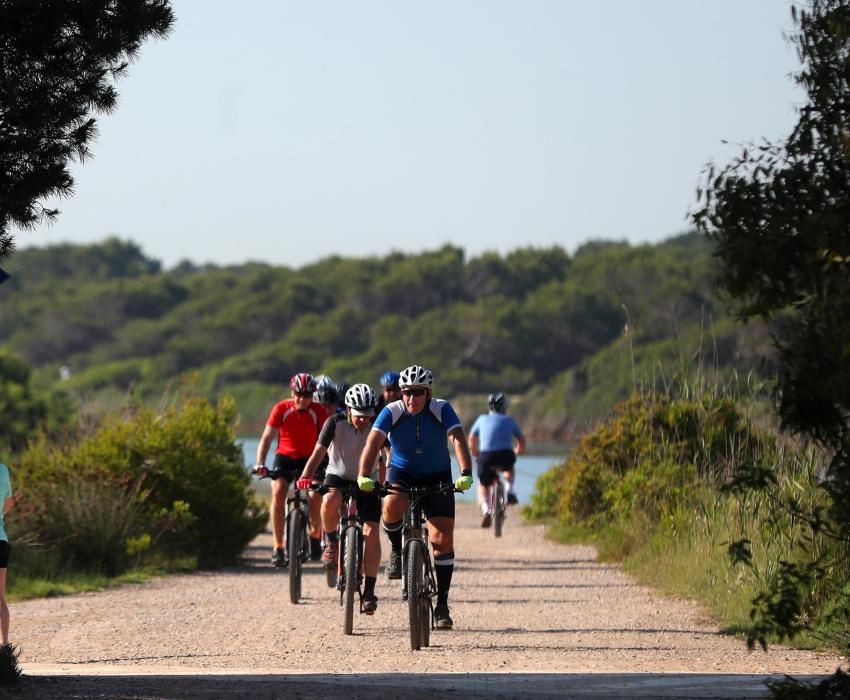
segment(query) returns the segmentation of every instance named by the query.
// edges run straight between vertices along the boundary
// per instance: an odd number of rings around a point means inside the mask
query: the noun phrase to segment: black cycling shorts
[[[359,515],[363,522],[379,523],[381,515],[381,498],[377,492],[368,493],[357,490],[356,497],[357,510]],[[328,487],[333,488],[339,488],[351,484],[356,484],[356,482],[346,480],[336,475],[330,474],[325,477],[323,484]]]
[[[516,453],[511,449],[487,451],[480,452],[477,459],[477,474],[480,483],[485,486],[489,486],[494,482],[497,477],[497,471],[512,472],[516,461]]]
[[[0,568],[4,569],[8,568],[8,566],[10,555],[11,547],[8,541],[0,540]]]
[[[291,483],[299,478],[309,458],[310,457],[297,458],[293,458],[280,454],[275,454],[273,465],[273,470],[277,473],[277,478],[281,478]],[[316,475],[315,479],[319,480],[321,478]]]
[[[453,483],[454,480],[450,469],[435,474],[425,475],[417,475],[397,467],[390,466],[387,471],[387,479],[390,483],[405,487],[428,486],[443,483]],[[430,495],[422,500],[423,512],[426,518],[441,517],[455,518],[455,503],[454,492],[450,490],[443,493]]]

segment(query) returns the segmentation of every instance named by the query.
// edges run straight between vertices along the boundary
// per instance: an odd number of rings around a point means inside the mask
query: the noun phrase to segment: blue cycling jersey
[[[521,439],[523,435],[516,421],[510,416],[498,413],[483,414],[477,418],[470,431],[470,435],[477,435],[479,439],[479,451],[493,451],[513,449],[513,438]]]
[[[431,399],[430,404],[417,414],[413,415],[406,411],[402,400],[392,402],[383,408],[371,428],[389,437],[391,441],[391,453],[390,466],[419,475],[434,474],[452,468],[447,443],[447,434],[455,428],[461,426],[461,422],[453,408],[448,402],[440,399]]]

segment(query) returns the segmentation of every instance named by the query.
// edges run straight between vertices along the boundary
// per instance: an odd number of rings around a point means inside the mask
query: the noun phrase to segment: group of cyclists
[[[515,420],[506,414],[507,399],[502,392],[488,396],[489,412],[476,418],[467,441],[461,421],[450,402],[432,396],[433,372],[419,365],[412,365],[399,372],[389,370],[380,377],[381,396],[364,382],[350,386],[306,373],[295,374],[290,381],[291,396],[272,407],[257,449],[255,472],[261,476],[270,475],[265,463],[270,446],[276,437],[270,512],[273,538],[272,564],[277,567],[288,566],[284,545],[285,503],[290,484],[305,490],[321,483],[323,489],[309,491],[311,558],[334,567],[338,554],[337,528],[342,500],[341,487],[357,483],[357,510],[364,524],[364,572],[363,611],[373,615],[379,601],[374,591],[381,559],[379,522],[392,545],[386,569],[388,579],[401,579],[403,520],[408,498],[403,492],[391,491],[381,498],[378,486],[386,482],[398,487],[409,488],[452,483],[459,492],[473,487],[472,458],[476,457],[483,528],[491,525],[490,489],[500,470],[506,475],[508,504],[518,503],[514,488],[514,463],[525,448],[525,439]],[[427,496],[422,503],[433,551],[437,586],[437,602],[433,612],[435,628],[449,631],[453,626],[448,601],[454,567],[454,490]],[[460,476],[453,480],[449,445],[453,450],[460,468]]]

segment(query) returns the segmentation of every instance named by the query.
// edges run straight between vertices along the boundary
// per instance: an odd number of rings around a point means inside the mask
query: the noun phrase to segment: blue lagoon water
[[[546,471],[553,465],[562,462],[569,451],[569,447],[565,445],[562,452],[558,453],[553,450],[546,454],[528,454],[518,457],[516,468],[516,476],[515,487],[520,504],[528,504],[532,495],[537,477]],[[257,446],[259,441],[257,438],[240,438],[236,441],[242,446],[246,466],[251,467],[255,464]],[[458,493],[458,499],[476,501],[476,492],[474,487],[472,490],[462,495]],[[274,445],[268,454],[266,466],[271,466],[273,459]],[[454,457],[452,458],[453,470],[456,476],[460,473]]]

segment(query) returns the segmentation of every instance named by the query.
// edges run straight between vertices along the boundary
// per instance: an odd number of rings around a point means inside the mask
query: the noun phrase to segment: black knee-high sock
[[[435,570],[437,582],[437,605],[447,605],[449,589],[450,589],[454,565],[454,552],[449,552],[435,556]]]
[[[374,590],[376,582],[376,577],[365,576],[364,589],[364,596],[368,597],[369,596],[374,595]]]
[[[387,523],[382,520],[382,525],[390,541],[393,551],[400,552],[402,545],[402,529],[403,521],[399,521],[394,523]]]

